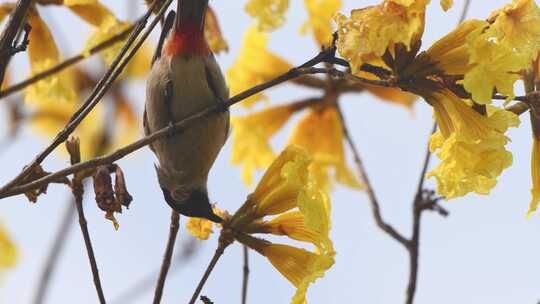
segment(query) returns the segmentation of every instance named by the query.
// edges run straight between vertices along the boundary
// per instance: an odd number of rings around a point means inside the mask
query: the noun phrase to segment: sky
[[[531,133],[527,118],[524,114],[521,128],[508,131],[512,141],[508,146],[514,157],[514,165],[501,174],[497,186],[489,196],[471,195],[441,204],[451,212],[447,219],[426,211],[423,218],[420,245],[420,264],[416,303],[537,303],[540,299],[540,265],[537,258],[540,254],[540,215],[524,219],[530,198],[530,165]],[[345,95],[341,102],[354,139],[357,143],[381,206],[383,217],[406,236],[411,234],[411,205],[432,122],[432,114],[428,105],[420,99],[410,110],[377,99],[367,94]],[[374,223],[366,193],[339,187],[332,193],[332,238],[337,253],[335,265],[309,289],[308,303],[399,303],[404,301],[408,272],[408,255],[401,246],[378,229]],[[90,188],[85,199],[85,209],[106,298],[111,301],[118,298],[129,286],[159,269],[168,233],[170,210],[163,200],[153,169],[155,159],[149,149],[145,148],[117,162],[124,169],[129,189],[134,198],[131,208],[118,217],[121,227],[116,232],[95,205]],[[70,192],[63,186],[51,186],[47,194],[32,205],[22,196],[5,199],[0,202],[0,221],[8,230],[20,252],[17,268],[4,273],[0,289],[0,303],[29,303],[38,282],[37,278],[65,208],[71,201]],[[97,299],[81,234],[74,221],[51,284],[47,303],[96,303]],[[197,243],[197,250],[190,260],[173,262],[174,273],[169,276],[162,303],[187,303],[217,245],[216,234],[207,241]],[[248,303],[288,303],[294,292],[293,286],[280,275],[264,257],[251,252]],[[318,52],[311,36],[300,36],[298,30],[307,18],[301,1],[292,1],[287,25],[271,35],[270,49],[295,64],[300,64]],[[234,212],[250,192],[240,180],[240,169],[230,164],[230,139],[214,165],[209,181],[209,195],[221,208]],[[224,254],[202,292],[216,303],[239,303],[242,275],[242,247],[234,243]],[[241,33],[253,22],[243,11],[243,1],[212,0],[224,33],[230,45],[230,53],[216,57],[225,70],[237,56],[241,43]],[[0,155],[0,184],[4,184],[48,144],[48,140],[25,128],[14,142],[4,147]],[[54,34],[66,37],[70,43],[60,43],[68,55],[76,53],[89,31],[72,15],[61,9],[50,9],[44,17],[55,21]],[[429,6],[423,43],[425,47],[455,27],[463,2],[458,0],[449,12],[443,13],[436,0]],[[271,103],[280,103],[312,96],[319,93],[284,85],[269,91]],[[473,1],[468,16],[483,19],[506,1]],[[130,86],[129,96],[141,111],[144,100],[143,81]],[[62,154],[55,154],[44,163],[47,170],[58,170],[68,165],[68,161]],[[18,55],[12,63],[17,70],[14,79],[23,79],[27,74],[26,56]],[[103,2],[115,10],[120,18],[126,18],[126,1],[110,0]],[[283,147],[293,122],[272,141],[277,151]],[[117,303],[149,303],[153,294],[153,285],[134,300]],[[191,241],[184,227],[186,218],[182,218],[177,251]],[[341,12],[348,13],[352,8],[367,6],[376,2],[348,0]],[[139,0],[132,10],[141,14],[143,1]],[[7,121],[6,111],[0,106],[0,120]],[[429,179],[427,186],[433,188],[434,182]],[[236,107],[231,113],[242,113]]]

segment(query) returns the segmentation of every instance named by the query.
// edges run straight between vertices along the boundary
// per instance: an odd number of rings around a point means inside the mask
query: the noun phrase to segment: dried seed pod
[[[98,207],[102,210],[106,212],[105,218],[112,221],[116,230],[119,226],[114,216],[114,212],[122,213],[122,208],[121,210],[122,205],[116,200],[113,189],[112,182],[110,175],[109,170],[106,166],[101,166],[97,168],[95,175],[93,177],[95,197]]]
[[[41,165],[39,165],[23,180],[25,184],[41,178],[50,174],[50,172],[44,171]],[[37,202],[37,198],[42,194],[46,194],[49,183],[36,189],[30,190],[24,193],[30,202],[35,203]],[[61,177],[51,182],[54,183],[59,183],[68,185],[71,183],[67,177]]]
[[[129,193],[127,189],[127,188],[124,175],[122,169],[118,166],[116,167],[115,176],[115,184],[114,188],[116,195],[117,203],[118,203],[128,208],[130,204],[133,199],[131,195]]]

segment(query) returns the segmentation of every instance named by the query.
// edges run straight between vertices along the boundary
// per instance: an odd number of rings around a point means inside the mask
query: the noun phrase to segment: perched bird
[[[162,38],[157,50],[147,84],[144,123],[145,134],[149,134],[212,106],[227,101],[229,94],[224,78],[204,35],[205,16],[209,0],[178,0],[177,15],[170,14],[164,24],[172,28],[168,34],[165,25],[162,34]],[[213,212],[207,192],[207,180],[209,172],[219,152],[227,139],[229,130],[229,111],[207,116],[193,123],[184,131],[155,141],[150,146],[159,162],[156,168],[159,183],[166,201],[171,208],[186,216],[206,218],[215,222],[223,220]]]

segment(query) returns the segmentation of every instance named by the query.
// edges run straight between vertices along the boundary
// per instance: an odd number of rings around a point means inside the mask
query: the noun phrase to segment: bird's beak
[[[204,27],[205,16],[208,4],[208,0],[178,0],[177,14],[177,18],[176,27],[179,28],[183,25],[188,24],[196,25],[201,31]]]

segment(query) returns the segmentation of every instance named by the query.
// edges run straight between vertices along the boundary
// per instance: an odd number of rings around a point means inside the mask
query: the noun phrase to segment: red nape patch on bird
[[[204,32],[195,24],[188,23],[183,25],[178,29],[177,29],[166,42],[163,51],[167,55],[171,56],[192,55],[201,55],[205,56],[210,54],[210,49],[204,36]]]

